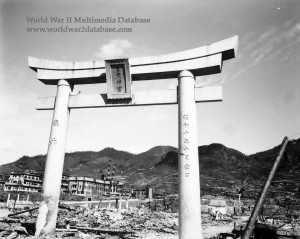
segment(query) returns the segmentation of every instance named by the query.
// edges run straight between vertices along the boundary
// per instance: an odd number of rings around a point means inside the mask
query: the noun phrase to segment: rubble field
[[[160,238],[171,239],[179,238],[178,231],[178,213],[170,210],[158,211],[150,209],[144,206],[125,209],[103,208],[98,206],[86,205],[74,206],[60,205],[59,210],[56,230],[55,234],[52,238],[62,238],[107,239],[129,239],[133,238],[156,239]],[[38,212],[37,208],[30,208],[33,210],[18,214],[16,213],[27,210],[21,209],[14,209],[9,211],[6,209],[0,209],[0,238],[6,238],[10,239],[19,238],[34,238],[35,228],[35,224]],[[231,232],[233,228],[233,219],[230,217],[224,217],[220,220],[216,221],[213,216],[205,213],[202,217],[202,225],[204,238],[213,238],[222,232]],[[50,238],[48,235],[43,238]]]

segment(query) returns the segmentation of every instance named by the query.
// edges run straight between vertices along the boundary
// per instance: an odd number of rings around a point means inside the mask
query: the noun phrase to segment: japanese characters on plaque
[[[107,90],[107,95],[108,99],[131,99],[132,95],[131,94],[131,78],[129,64],[128,59],[117,59],[115,60],[106,60],[105,62],[106,68]]]
[[[184,173],[185,177],[189,177],[190,173],[189,172],[190,167],[189,160],[190,160],[189,151],[190,146],[189,145],[189,138],[188,138],[190,131],[189,126],[189,116],[190,115],[186,114],[182,116],[183,130],[183,139],[184,161],[185,161],[184,168]]]

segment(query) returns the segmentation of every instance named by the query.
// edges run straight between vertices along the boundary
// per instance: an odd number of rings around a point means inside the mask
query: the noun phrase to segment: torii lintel
[[[154,105],[165,105],[178,104],[177,94],[178,94],[177,90],[162,90],[158,91],[152,91],[148,92],[144,91],[137,92],[133,92],[132,99],[124,100],[125,99],[109,101],[106,94],[89,94],[71,93],[69,98],[68,107],[70,109],[93,108],[110,107],[131,106]],[[222,101],[222,86],[216,86],[214,87],[209,87],[199,88],[195,87],[195,103],[204,102],[209,102]],[[55,103],[55,96],[48,97],[39,97],[36,107],[37,110],[53,110]]]
[[[188,70],[192,72],[194,76],[199,76],[220,73],[222,69],[222,65],[223,61],[231,59],[236,56],[238,45],[238,35],[230,38],[205,46],[185,51],[174,53],[156,56],[129,59],[131,77],[133,81],[160,79],[176,78],[181,70]],[[52,85],[56,85],[60,79],[66,79],[71,85],[80,84],[106,83],[105,65],[104,61],[71,62],[55,61],[30,57],[28,57],[28,64],[30,68],[37,72],[37,78],[45,84]]]

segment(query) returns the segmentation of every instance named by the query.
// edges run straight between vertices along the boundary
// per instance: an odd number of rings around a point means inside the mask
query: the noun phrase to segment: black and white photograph
[[[294,0],[126,0],[0,0],[0,238],[158,239],[300,239],[300,0]]]

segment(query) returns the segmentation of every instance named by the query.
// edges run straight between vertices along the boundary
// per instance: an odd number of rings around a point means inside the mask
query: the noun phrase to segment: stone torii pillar
[[[213,44],[185,51],[160,56],[129,59],[119,59],[103,61],[81,62],[62,62],[28,57],[29,68],[37,72],[37,78],[46,85],[58,85],[56,97],[46,97],[40,98],[37,108],[39,110],[54,110],[43,185],[43,200],[40,205],[36,231],[36,236],[47,235],[52,235],[55,231],[60,190],[64,159],[69,112],[70,109],[105,107],[122,106],[179,104],[179,110],[179,194],[180,198],[179,215],[179,235],[181,239],[202,238],[201,227],[201,211],[199,170],[196,110],[195,102],[222,101],[222,87],[194,88],[194,77],[212,74],[221,73],[223,61],[235,58],[238,45],[238,37],[236,36]],[[178,78],[178,90],[167,90],[143,92],[132,92],[131,87],[133,81]],[[94,84],[96,83],[107,83],[107,94],[83,95],[71,91],[74,84]]]
[[[194,77],[192,73],[188,71],[183,71],[179,74],[178,97],[179,113],[178,117],[179,123],[178,125],[179,129],[179,150],[178,154],[179,174],[179,205],[180,211],[179,215],[180,231],[180,238],[184,239],[193,238],[202,238],[201,220],[201,201],[200,197],[199,166],[198,153],[197,128],[196,109],[194,91]]]
[[[56,223],[60,193],[63,170],[65,150],[69,117],[69,111],[68,107],[69,95],[72,88],[68,81],[62,79],[58,81],[57,90],[50,135],[44,175],[43,188],[43,200],[40,205],[39,209],[39,213],[36,225],[36,236],[42,233],[51,234],[56,227]]]

